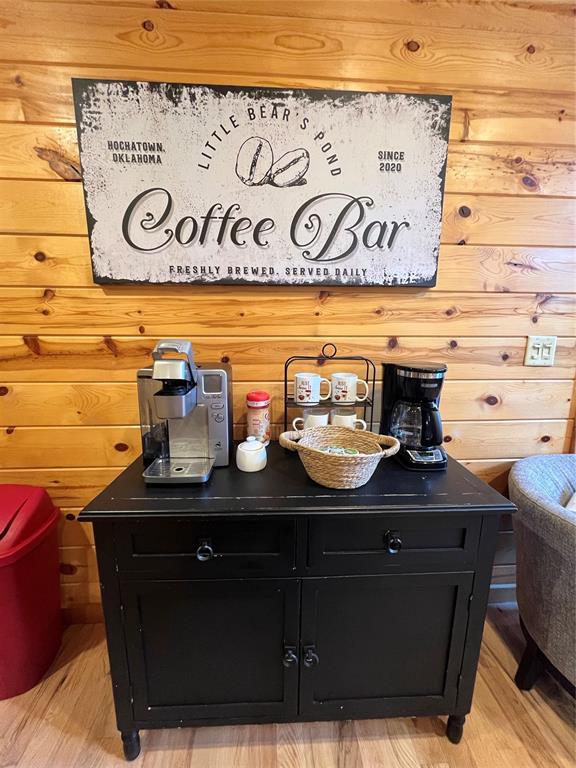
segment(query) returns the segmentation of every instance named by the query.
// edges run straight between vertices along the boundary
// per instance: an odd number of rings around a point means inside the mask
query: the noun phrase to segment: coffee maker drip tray
[[[146,468],[143,474],[144,479],[147,484],[165,484],[169,483],[180,484],[186,484],[203,483],[207,481],[211,474],[215,459],[210,457],[200,457],[198,458],[157,458]]]

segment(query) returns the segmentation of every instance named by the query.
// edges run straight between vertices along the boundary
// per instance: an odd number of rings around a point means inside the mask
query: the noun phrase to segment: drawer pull
[[[202,540],[199,546],[196,551],[196,557],[198,561],[203,562],[207,561],[215,557],[214,551],[210,543],[210,540]]]
[[[287,668],[293,667],[298,665],[298,657],[296,653],[296,648],[287,646],[284,650],[283,665]]]
[[[398,532],[389,530],[385,533],[384,540],[386,546],[389,554],[393,555],[398,554],[402,546],[402,541]]]
[[[304,649],[305,654],[304,659],[304,665],[309,668],[319,665],[319,657],[316,652],[315,646],[305,646]]]

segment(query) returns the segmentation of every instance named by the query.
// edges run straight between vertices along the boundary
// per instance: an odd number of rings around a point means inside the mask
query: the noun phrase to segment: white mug
[[[354,429],[367,430],[367,424],[363,419],[357,418],[355,412],[346,410],[332,409],[330,416],[330,421],[332,425],[338,426],[342,426]]]
[[[331,394],[331,384],[329,380],[321,377],[318,373],[296,373],[294,380],[294,402],[301,404],[316,404],[329,398]],[[324,382],[328,385],[328,391],[325,395],[321,395],[321,383]]]
[[[329,419],[329,414],[328,410],[324,411],[321,411],[309,409],[304,409],[302,417],[298,417],[293,420],[292,425],[293,429],[296,430],[309,429],[314,427],[328,425]],[[297,425],[301,422],[302,426]]]
[[[332,403],[349,404],[363,401],[367,399],[369,391],[369,387],[366,381],[358,379],[357,375],[353,373],[333,373],[331,377],[331,387]],[[358,385],[363,385],[365,391],[362,395],[358,394],[357,389]]]

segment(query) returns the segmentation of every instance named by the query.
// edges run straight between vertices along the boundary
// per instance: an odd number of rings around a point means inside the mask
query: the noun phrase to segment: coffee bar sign
[[[449,96],[237,87],[75,79],[73,84],[94,280],[100,282],[292,284],[296,285],[434,285],[436,279],[451,102]]]

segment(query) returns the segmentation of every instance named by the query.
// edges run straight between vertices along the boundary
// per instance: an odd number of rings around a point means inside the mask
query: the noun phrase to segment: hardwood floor
[[[224,727],[142,732],[142,754],[132,765],[147,768],[573,768],[575,764],[574,700],[547,675],[530,693],[519,693],[512,680],[523,645],[515,611],[501,607],[491,609],[485,631],[473,710],[467,720],[462,743],[455,747],[444,737],[444,719],[422,718],[277,725]],[[129,765],[121,757],[120,741],[115,726],[103,625],[79,625],[68,628],[62,650],[47,678],[33,690],[17,698],[0,703],[0,768],[109,768]]]

